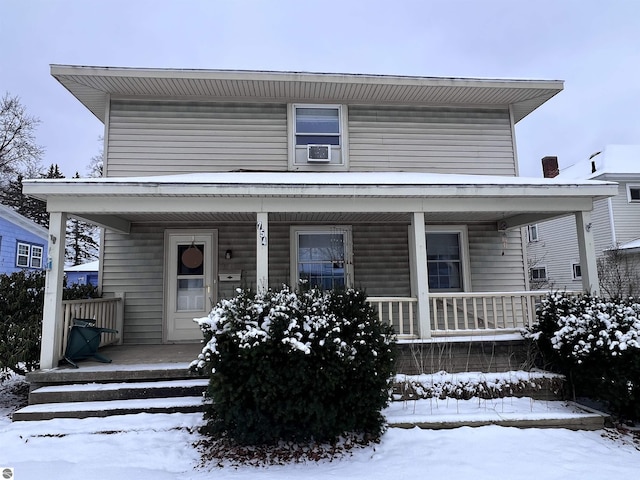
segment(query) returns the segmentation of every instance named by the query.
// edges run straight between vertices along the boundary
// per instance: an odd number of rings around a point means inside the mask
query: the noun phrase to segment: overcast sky
[[[30,114],[42,120],[36,132],[37,142],[47,150],[42,164],[58,163],[66,176],[85,175],[89,160],[99,152],[103,125],[49,74],[49,64],[206,69],[246,69],[458,77],[549,79],[565,81],[565,90],[520,122],[515,130],[522,176],[541,176],[540,158],[557,154],[562,169],[611,144],[640,144],[640,0],[319,0],[226,0],[0,0],[0,94],[18,95]]]

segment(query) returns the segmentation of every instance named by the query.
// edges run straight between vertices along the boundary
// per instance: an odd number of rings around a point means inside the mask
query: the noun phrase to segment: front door
[[[216,256],[217,248],[217,230],[168,230],[165,234],[165,265],[166,291],[165,342],[177,342],[198,341],[202,339],[202,334],[198,325],[193,319],[207,316],[213,305],[217,302],[214,280],[217,274]]]

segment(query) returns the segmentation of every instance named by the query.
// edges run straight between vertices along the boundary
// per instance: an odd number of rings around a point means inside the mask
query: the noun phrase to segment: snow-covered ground
[[[6,395],[6,384],[0,387],[0,468],[13,467],[16,480],[37,479],[94,480],[128,478],[139,480],[190,479],[316,479],[325,478],[377,480],[427,478],[472,479],[477,480],[501,478],[512,480],[537,479],[636,479],[640,468],[640,442],[630,435],[613,430],[593,431],[571,431],[563,429],[522,429],[496,426],[455,428],[449,430],[389,429],[378,446],[353,451],[350,456],[334,460],[266,467],[198,467],[201,458],[193,445],[200,437],[196,428],[202,423],[201,414],[142,414],[94,419],[62,419],[37,422],[11,422],[8,415],[12,407],[1,407],[14,401]],[[386,413],[389,421],[409,415],[414,421],[436,415],[474,415],[479,418],[489,415],[571,414],[571,409],[558,402],[542,402],[525,399],[450,401],[423,400],[394,404]]]

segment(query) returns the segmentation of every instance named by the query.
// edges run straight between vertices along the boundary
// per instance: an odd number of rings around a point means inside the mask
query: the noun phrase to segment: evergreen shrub
[[[360,434],[369,439],[377,439],[384,430],[384,420],[381,411],[388,403],[394,369],[395,338],[391,327],[380,322],[363,292],[350,289],[325,291],[313,289],[298,293],[284,287],[280,290],[253,295],[249,290],[239,290],[235,298],[221,301],[206,318],[198,320],[205,336],[206,344],[198,359],[191,364],[194,369],[209,373],[210,380],[206,395],[208,399],[205,415],[207,422],[205,432],[217,438],[227,438],[241,445],[271,445],[281,441],[332,441],[344,434]]]
[[[39,366],[44,296],[45,271],[34,271],[22,270],[8,275],[4,274],[0,275],[0,382],[9,376],[11,371],[22,374],[37,369]],[[67,300],[98,297],[98,291],[96,287],[90,285],[86,286],[75,285],[64,289],[63,298]]]
[[[640,304],[632,298],[610,301],[587,295],[572,297],[559,293],[553,293],[546,297],[537,311],[538,321],[526,335],[538,345],[544,364],[565,374],[576,396],[588,397],[605,403],[612,413],[626,419],[640,419]]]

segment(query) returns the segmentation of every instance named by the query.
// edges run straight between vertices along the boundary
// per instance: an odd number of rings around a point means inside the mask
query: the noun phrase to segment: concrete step
[[[207,379],[184,379],[168,381],[103,383],[89,383],[58,385],[44,386],[31,391],[29,395],[29,405],[52,403],[58,403],[102,401],[136,399],[202,396],[208,384]]]
[[[99,401],[56,403],[50,403],[30,405],[13,413],[12,421],[30,421],[49,420],[59,418],[75,418],[79,419],[93,417],[106,417],[114,415],[122,415],[142,413],[191,413],[203,411],[203,396],[193,396],[189,397],[182,397],[139,399]]]

